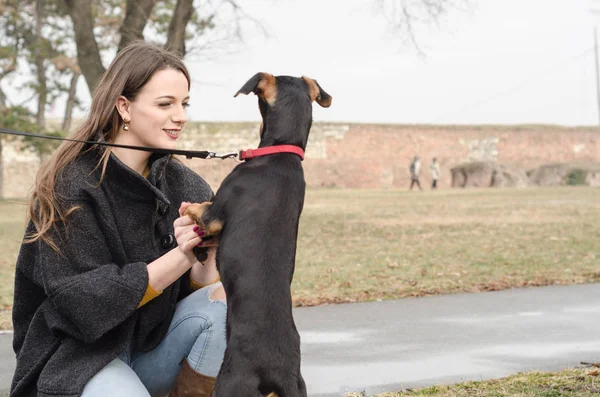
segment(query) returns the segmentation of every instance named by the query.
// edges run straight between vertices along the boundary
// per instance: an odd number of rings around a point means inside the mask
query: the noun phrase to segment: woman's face
[[[123,119],[129,121],[129,131],[119,129],[120,140],[132,145],[171,149],[176,147],[176,143],[187,120],[186,109],[189,104],[188,82],[184,74],[178,70],[166,69],[156,72],[141,89],[133,102],[128,101],[125,97],[120,97],[117,103],[117,108]]]

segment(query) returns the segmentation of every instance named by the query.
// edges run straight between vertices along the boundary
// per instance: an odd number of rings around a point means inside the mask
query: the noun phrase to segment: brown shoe
[[[211,397],[213,392],[216,378],[207,376],[199,373],[192,369],[186,357],[183,361],[176,379],[175,384],[168,397],[181,397],[185,396],[190,397]]]

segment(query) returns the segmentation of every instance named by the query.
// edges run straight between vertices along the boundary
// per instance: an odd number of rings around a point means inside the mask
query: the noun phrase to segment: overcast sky
[[[425,54],[421,56],[399,38],[373,6],[375,0],[252,0],[242,2],[248,14],[260,20],[270,36],[266,38],[258,28],[246,28],[243,43],[231,54],[207,61],[202,54],[185,58],[193,79],[189,119],[194,120],[259,120],[256,100],[243,97],[233,98],[233,94],[256,72],[263,71],[279,75],[306,75],[316,79],[333,98],[331,109],[321,109],[315,105],[315,120],[383,123],[486,124],[545,123],[569,125],[590,125],[598,123],[593,43],[593,28],[600,20],[590,12],[596,0],[470,0],[475,4],[468,12],[456,11],[447,15],[440,25],[419,30],[417,39]],[[81,89],[82,97],[89,98],[85,89]]]

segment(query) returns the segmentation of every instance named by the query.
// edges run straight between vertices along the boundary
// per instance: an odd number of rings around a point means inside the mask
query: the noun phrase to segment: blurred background
[[[316,125],[307,154],[310,186],[369,187],[400,187],[410,183],[410,164],[415,155],[422,157],[423,178],[430,184],[429,165],[436,156],[440,166],[439,186],[558,184],[569,179],[596,185],[596,168],[588,164],[575,176],[571,165],[530,178],[536,168],[555,162],[600,162],[596,127],[600,125],[600,100],[595,26],[599,20],[600,4],[597,0],[550,1],[436,0],[162,0],[51,0],[2,0],[0,7],[0,125],[7,128],[65,136],[87,113],[92,88],[117,51],[133,39],[145,39],[183,53],[193,79],[188,131],[181,143],[184,148],[223,150],[255,145],[254,125],[260,121],[257,109],[245,98],[233,99],[233,94],[255,72],[314,77],[335,99],[330,109],[314,108]],[[40,160],[55,147],[52,142],[4,137],[0,178],[0,197],[24,197]],[[190,164],[216,187],[231,165]],[[470,168],[451,169],[470,161],[495,162],[468,181],[464,173],[473,174]],[[365,153],[377,153],[374,169],[368,156],[360,163]],[[349,150],[359,162],[343,163]],[[12,185],[5,176],[17,176]],[[353,141],[357,133],[365,139]]]
[[[0,127],[66,137],[86,115],[93,87],[118,50],[134,39],[145,39],[183,53],[193,79],[187,125],[180,143],[181,148],[224,152],[257,146],[260,117],[254,96],[232,96],[256,72],[313,77],[334,98],[331,108],[314,107],[314,119],[304,165],[309,190],[301,223],[293,300],[297,306],[556,284],[569,284],[600,281],[596,237],[600,231],[600,125],[596,26],[599,20],[600,1],[592,0],[135,0],[0,0]],[[26,202],[39,167],[56,146],[50,141],[0,136],[0,234],[3,250],[0,261],[0,328],[10,328],[14,265],[22,237]],[[183,160],[216,188],[236,163],[232,161]]]
[[[600,4],[595,0],[550,1],[439,0],[239,0],[153,1],[99,0],[79,1],[75,10],[69,10],[69,1],[2,0],[0,81],[3,107],[22,105],[34,113],[40,113],[37,104],[42,99],[44,117],[54,120],[64,119],[70,92],[74,90],[73,116],[83,116],[89,104],[90,87],[126,41],[139,38],[173,46],[183,51],[194,80],[189,118],[194,121],[246,121],[259,119],[255,109],[231,98],[247,77],[260,70],[278,74],[315,76],[336,97],[336,105],[327,111],[316,109],[315,119],[324,121],[416,124],[525,124],[598,125],[598,113],[594,49],[594,29]],[[185,32],[185,43],[175,43],[178,31]],[[77,57],[77,45],[86,46],[87,52]],[[73,18],[83,27],[74,30]],[[84,7],[89,7],[89,16],[85,15]]]

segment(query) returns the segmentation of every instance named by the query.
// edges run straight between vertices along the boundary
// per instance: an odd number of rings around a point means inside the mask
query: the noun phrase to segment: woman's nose
[[[180,123],[185,123],[187,120],[187,114],[186,109],[184,106],[180,106],[172,117],[173,122]]]

